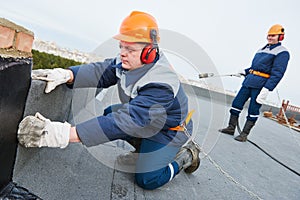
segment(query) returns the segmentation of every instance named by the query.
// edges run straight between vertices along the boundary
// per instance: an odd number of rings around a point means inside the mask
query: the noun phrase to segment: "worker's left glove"
[[[65,83],[70,80],[72,71],[70,70],[59,68],[55,68],[53,69],[41,69],[33,70],[32,73],[32,79],[39,80],[43,80],[47,82],[46,88],[45,89],[45,93],[48,93],[55,89],[58,85]]]
[[[256,99],[256,102],[260,104],[264,104],[266,100],[269,93],[269,90],[267,88],[263,87]]]
[[[65,121],[64,123],[58,122],[53,122],[48,119],[43,117],[40,113],[36,113],[35,116],[27,116],[20,122],[18,132],[18,137],[19,143],[26,147],[57,147],[64,148],[68,145],[69,141],[69,137],[71,125]]]

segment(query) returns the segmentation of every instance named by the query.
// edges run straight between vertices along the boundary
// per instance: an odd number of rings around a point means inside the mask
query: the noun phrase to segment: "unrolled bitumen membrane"
[[[81,144],[70,144],[66,149],[52,148],[26,148],[19,146],[13,179],[44,199],[155,199],[240,199],[244,200],[257,199],[275,199],[298,200],[300,195],[300,177],[276,162],[259,149],[249,142],[242,143],[234,140],[232,136],[221,134],[218,129],[227,125],[230,105],[219,96],[213,95],[220,100],[214,101],[208,96],[209,92],[194,88],[185,88],[192,104],[200,106],[194,115],[196,140],[207,155],[201,153],[201,163],[199,169],[191,175],[181,173],[173,180],[164,186],[154,191],[143,190],[135,184],[133,174],[119,171],[109,165],[115,163],[117,155],[124,152],[121,141],[100,145],[91,149],[87,148]],[[296,171],[300,172],[300,147],[300,136],[297,132],[261,116],[250,134],[249,139],[257,144],[277,159]],[[25,115],[40,110],[49,118],[63,121],[65,116],[55,115],[58,111],[66,114],[69,106],[61,103],[73,96],[65,85],[60,86],[52,93],[44,94],[45,83],[41,81],[33,81],[26,104]],[[96,103],[86,104],[86,113],[96,107],[100,110],[111,104],[113,98],[116,98],[116,88],[112,88],[100,92],[101,98],[100,105]],[[96,90],[87,90],[85,94],[81,93],[81,102],[84,106],[84,100],[90,102]],[[243,110],[240,119],[240,125],[243,126],[248,111]],[[99,154],[97,158],[92,150]],[[218,125],[214,121],[218,121]]]

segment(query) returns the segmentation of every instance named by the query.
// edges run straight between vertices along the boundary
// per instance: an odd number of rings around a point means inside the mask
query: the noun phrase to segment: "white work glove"
[[[57,147],[64,148],[68,145],[69,141],[69,137],[71,125],[65,121],[64,123],[58,122],[52,122],[48,119],[44,117],[39,113],[36,113],[35,116],[27,116],[20,122],[18,132],[18,137],[19,143],[26,147]]]
[[[55,68],[53,69],[43,69],[33,70],[32,73],[32,79],[38,80],[42,80],[47,81],[47,84],[45,89],[45,93],[49,93],[59,85],[67,82],[71,78],[70,71],[71,70],[68,70],[60,68]]]
[[[260,104],[264,104],[266,100],[269,93],[269,90],[267,88],[263,87],[256,99],[256,102]]]

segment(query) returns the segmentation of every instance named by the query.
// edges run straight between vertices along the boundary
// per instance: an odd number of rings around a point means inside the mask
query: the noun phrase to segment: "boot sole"
[[[218,131],[222,133],[230,135],[234,135],[234,132],[227,132],[222,130],[224,129],[219,129]]]
[[[248,139],[244,140],[236,139],[234,140],[241,142],[246,142],[247,140]]]
[[[199,159],[200,148],[197,143],[196,143],[192,141],[190,142],[193,142],[196,147],[197,148],[193,148],[183,147],[185,148],[191,152],[193,158],[192,163],[190,166],[183,170],[187,173],[192,173],[198,169],[200,165],[200,157]]]
[[[200,159],[198,158],[194,161],[193,161],[192,165],[185,169],[184,171],[187,173],[192,173],[198,169],[200,165]]]
[[[246,142],[247,140],[247,138],[241,138],[238,136],[234,138],[236,141],[242,142]]]

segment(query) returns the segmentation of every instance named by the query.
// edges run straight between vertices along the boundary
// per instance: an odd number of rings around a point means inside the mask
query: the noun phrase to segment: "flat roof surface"
[[[226,126],[229,108],[221,103],[211,101],[194,94],[189,94],[197,104],[199,109],[194,121],[198,122],[195,127],[196,140],[204,150],[201,154],[201,164],[198,170],[192,174],[180,173],[172,181],[160,188],[152,191],[143,190],[134,183],[134,174],[119,171],[110,166],[114,163],[117,155],[125,150],[120,147],[122,142],[118,142],[99,145],[98,155],[106,159],[104,163],[87,148],[81,144],[70,144],[66,149],[44,148],[25,148],[19,145],[14,174],[14,181],[46,200],[61,199],[67,200],[76,199],[131,199],[139,200],[144,199],[196,199],[237,199],[242,200],[259,199],[298,200],[300,196],[300,176],[283,166],[283,164],[300,173],[300,133],[290,129],[264,117],[260,117],[248,138],[282,163],[277,162],[250,142],[241,143],[234,140],[232,136],[222,134],[218,132],[219,128]],[[239,120],[243,126],[246,110]]]

